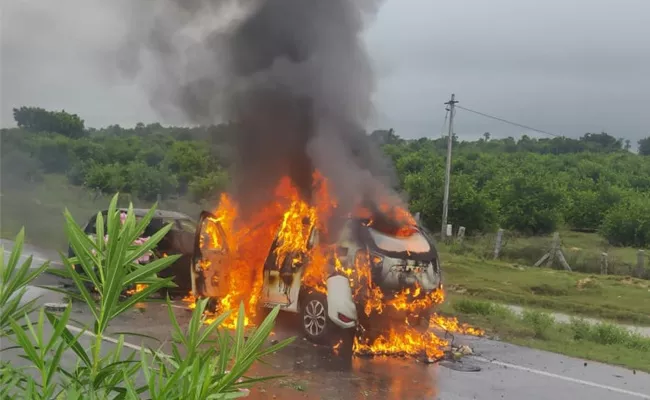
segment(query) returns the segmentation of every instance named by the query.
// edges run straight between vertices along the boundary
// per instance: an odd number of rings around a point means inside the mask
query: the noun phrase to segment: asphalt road
[[[252,374],[280,374],[286,377],[255,387],[249,399],[414,399],[468,400],[473,399],[571,399],[580,398],[613,400],[618,399],[650,399],[650,375],[625,369],[480,338],[458,337],[458,342],[470,344],[476,354],[463,358],[462,363],[444,363],[428,365],[412,360],[354,358],[350,361],[337,358],[329,349],[313,345],[306,341],[298,339],[293,344],[267,359],[268,365],[259,364]],[[171,331],[166,309],[161,304],[147,304],[144,310],[135,310],[119,318],[111,325],[110,332],[128,331],[154,336],[162,342],[168,339]],[[273,339],[298,335],[293,318],[281,318],[276,326]],[[44,291],[33,288],[29,296],[43,296],[41,302],[60,301],[59,294]],[[89,321],[89,313],[80,305],[74,305],[73,318],[82,324]],[[174,310],[181,323],[189,320],[189,312],[180,303]],[[142,338],[134,336],[127,339],[130,343],[126,350],[137,349],[142,343]],[[9,357],[17,363],[22,362],[15,353],[1,353],[3,358]],[[46,277],[39,283],[56,285],[56,279]],[[480,367],[480,372],[464,372],[472,367]],[[64,362],[73,364],[75,358],[71,355]],[[6,347],[10,344],[5,340],[0,346]],[[37,252],[45,257],[47,252]]]

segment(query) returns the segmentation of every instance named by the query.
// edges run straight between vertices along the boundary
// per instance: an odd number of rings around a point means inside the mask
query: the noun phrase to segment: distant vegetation
[[[527,234],[546,234],[563,227],[600,232],[614,245],[650,247],[650,138],[639,140],[638,154],[631,153],[631,143],[604,133],[588,133],[577,139],[551,138],[491,139],[487,132],[481,140],[468,142],[455,140],[451,188],[450,223],[467,227],[468,233],[490,232],[499,227]],[[1,130],[1,150],[4,192],[12,180],[37,182],[47,173],[65,174],[70,183],[101,193],[124,192],[148,200],[184,197],[197,201],[213,199],[229,184],[228,171],[234,156],[232,144],[237,132],[235,126],[227,124],[197,128],[164,127],[159,124],[137,124],[133,129],[113,125],[100,129],[86,128],[81,117],[64,111],[54,112],[32,107],[22,107],[13,111],[18,128]],[[402,190],[409,198],[412,211],[421,212],[424,223],[434,231],[439,229],[443,193],[446,138],[406,140],[389,130],[369,134],[396,164]]]

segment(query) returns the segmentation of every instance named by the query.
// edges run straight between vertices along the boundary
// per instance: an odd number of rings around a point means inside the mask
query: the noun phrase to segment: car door
[[[278,244],[275,240],[270,250],[264,268],[264,278],[262,294],[262,301],[265,306],[271,308],[279,304],[283,310],[294,312],[298,313],[298,300],[302,284],[302,279],[305,269],[310,262],[309,253],[317,242],[317,231],[315,227],[312,227],[307,240],[307,253],[301,254],[294,254],[289,256],[282,261],[291,264],[292,276],[288,282],[284,282],[281,272],[282,266],[277,265],[274,250]],[[296,266],[296,260],[299,260]]]
[[[225,294],[227,290],[226,274],[231,253],[228,246],[226,233],[218,219],[215,215],[207,211],[203,211],[200,216],[194,240],[194,252],[191,267],[192,291],[196,297],[207,297],[214,298]]]

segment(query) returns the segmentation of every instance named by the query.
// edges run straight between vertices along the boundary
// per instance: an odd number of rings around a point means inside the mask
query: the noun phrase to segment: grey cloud
[[[539,128],[573,136],[600,129],[635,141],[650,134],[650,29],[650,3],[646,0],[524,0],[461,0],[446,3],[427,0],[386,0],[366,37],[377,75],[372,127],[392,127],[405,137],[438,136],[444,117],[444,103],[454,91],[462,105]],[[3,3],[1,30],[2,126],[11,124],[11,107],[26,104],[35,104],[50,108],[64,108],[81,114],[91,126],[119,123],[131,125],[141,120],[174,123],[182,121],[178,115],[155,113],[140,89],[117,76],[108,75],[105,65],[117,62],[109,56],[125,31],[124,1],[70,0],[47,2],[36,0],[14,0]],[[456,132],[462,138],[474,137],[488,130],[496,137],[521,134],[523,130],[458,111]]]

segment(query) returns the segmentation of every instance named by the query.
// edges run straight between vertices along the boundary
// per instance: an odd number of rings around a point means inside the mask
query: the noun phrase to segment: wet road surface
[[[249,399],[332,399],[388,399],[423,399],[465,400],[474,399],[574,399],[578,398],[615,400],[620,399],[650,399],[650,374],[643,373],[508,344],[481,338],[456,337],[457,342],[469,344],[474,349],[475,355],[463,358],[462,363],[441,363],[428,365],[412,359],[371,359],[355,357],[350,360],[337,357],[328,348],[317,346],[299,338],[291,345],[266,359],[268,365],[259,364],[251,371],[252,375],[283,375],[285,377],[254,387]],[[132,311],[116,319],[109,329],[111,333],[127,331],[153,336],[163,342],[168,340],[172,330],[165,306],[160,304],[147,304],[143,309]],[[298,335],[294,319],[290,314],[279,319],[272,339],[277,340]],[[90,315],[81,304],[74,304],[72,318],[83,324],[90,320]],[[32,288],[28,296],[44,295],[42,302],[62,301],[61,295]],[[141,345],[160,347],[160,342],[133,336],[126,339],[135,348]],[[190,314],[180,302],[174,310],[181,324],[189,320]],[[17,363],[22,362],[15,353],[4,353],[2,358],[9,357]],[[46,277],[38,284],[56,284],[56,279]],[[480,367],[479,372],[463,372],[464,367]],[[70,356],[64,362],[74,363],[74,357]],[[2,348],[10,344],[3,340]]]

